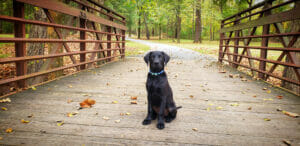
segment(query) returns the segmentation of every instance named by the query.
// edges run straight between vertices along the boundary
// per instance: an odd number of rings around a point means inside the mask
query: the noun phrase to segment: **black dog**
[[[170,87],[168,82],[166,73],[164,71],[164,66],[169,62],[170,58],[166,53],[159,51],[152,51],[145,55],[144,59],[147,64],[150,63],[150,70],[148,74],[146,86],[148,97],[148,111],[147,116],[143,122],[143,125],[147,125],[151,123],[151,120],[155,120],[157,116],[158,117],[158,121],[157,126],[158,129],[162,129],[165,127],[164,124],[164,120],[169,123],[170,122],[176,118],[177,110],[179,108],[182,106],[176,107],[175,103],[173,99],[172,89]]]

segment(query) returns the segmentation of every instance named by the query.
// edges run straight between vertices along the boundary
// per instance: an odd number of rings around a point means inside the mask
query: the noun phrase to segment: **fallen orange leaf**
[[[277,96],[278,99],[282,99],[284,97],[280,95]]]
[[[14,131],[13,130],[12,128],[8,128],[7,130],[6,128],[6,133],[10,133]]]
[[[88,108],[95,104],[97,102],[95,100],[88,98],[86,99],[82,102],[80,104],[81,107],[84,108]]]
[[[131,96],[132,101],[133,100],[137,100],[137,96]]]

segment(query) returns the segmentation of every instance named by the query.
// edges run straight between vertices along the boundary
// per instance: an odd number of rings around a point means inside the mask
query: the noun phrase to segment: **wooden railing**
[[[300,34],[300,30],[295,30],[293,25],[300,25],[295,21],[300,21],[300,9],[298,0],[291,0],[278,3],[278,1],[270,0],[266,0],[221,21],[219,57],[219,62],[225,61],[235,68],[241,67],[249,69],[248,71],[254,76],[257,71],[259,79],[267,80],[271,77],[278,79],[282,82],[287,82],[295,85],[299,87],[300,83],[300,57],[295,54],[300,52],[299,46],[294,46]],[[288,68],[289,73],[293,72],[295,78],[286,77],[284,72]],[[256,44],[260,42],[260,46]]]
[[[0,87],[9,84],[18,88],[23,88],[28,86],[27,79],[47,74],[72,68],[78,71],[91,67],[98,62],[110,62],[119,57],[123,58],[125,55],[125,30],[126,32],[125,17],[106,7],[91,0],[81,1],[83,0],[72,0],[73,6],[70,5],[57,0],[13,0],[13,16],[8,16],[0,15],[0,21],[14,22],[14,38],[8,38],[0,37],[0,43],[14,43],[15,49],[14,57],[0,58],[0,65],[14,63],[15,65],[15,76],[8,78],[2,78],[0,81]],[[48,60],[50,63],[55,61],[54,58],[59,58],[61,57],[69,57],[72,63],[66,64],[60,64],[60,67],[52,68],[48,67],[44,70],[32,73],[27,73],[27,68],[30,61]],[[50,37],[46,38],[26,38],[25,25],[35,25],[44,26],[48,28],[53,28],[57,38]],[[46,43],[44,44],[57,43],[63,45],[64,50],[58,47],[54,51],[45,53],[41,55],[28,56],[26,53],[28,48],[26,46],[31,43]],[[25,14],[24,5],[30,5],[42,9],[48,20],[47,22],[43,21],[25,19]],[[52,14],[66,15],[72,17],[79,22],[74,25],[69,25],[59,24],[62,22],[56,22]],[[65,30],[70,30],[78,33],[72,36],[70,40],[67,36],[63,36],[62,31]],[[79,43],[79,47],[70,47],[70,43]],[[87,43],[93,43],[94,47],[87,48]],[[87,35],[92,36],[87,39]]]

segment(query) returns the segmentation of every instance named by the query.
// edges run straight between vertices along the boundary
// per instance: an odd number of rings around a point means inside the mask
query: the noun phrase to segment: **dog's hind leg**
[[[166,115],[165,120],[168,124],[169,123],[176,118],[177,112],[177,110],[172,110],[174,111],[169,112],[167,116]]]

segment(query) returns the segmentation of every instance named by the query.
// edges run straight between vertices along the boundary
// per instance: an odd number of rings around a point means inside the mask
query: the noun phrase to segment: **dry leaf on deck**
[[[67,113],[67,117],[71,117],[78,114],[78,112],[69,112],[71,113]]]
[[[240,105],[237,103],[234,103],[230,104],[230,105],[235,107]]]
[[[86,99],[82,102],[80,103],[80,107],[84,108],[88,108],[95,104],[97,102],[95,100],[88,98]]]
[[[198,131],[198,129],[196,128],[192,128],[193,131]]]
[[[208,111],[210,111],[210,107],[209,107],[205,109]]]
[[[220,110],[224,108],[220,106],[219,106],[215,108],[218,110]]]
[[[283,143],[289,146],[291,146],[291,142],[287,140],[283,139],[285,140],[282,140]]]
[[[13,130],[12,128],[8,128],[7,130],[6,128],[6,133],[10,133],[14,131]]]
[[[62,126],[64,123],[64,121],[57,121],[57,126]]]
[[[223,71],[219,71],[219,73],[226,73],[226,71],[224,69]]]
[[[299,117],[299,114],[286,111],[282,111],[284,114],[289,116],[295,118]]]
[[[271,90],[267,90],[266,92],[270,94],[271,92]]]
[[[11,102],[10,98],[4,98],[6,99],[2,99],[1,98],[0,103],[4,103],[9,102],[10,103]]]
[[[137,100],[137,96],[131,96],[131,100]]]
[[[268,118],[264,118],[264,121],[270,121],[272,120]]]
[[[6,111],[9,110],[5,107],[1,107],[2,110]]]
[[[115,123],[120,123],[120,119],[116,120],[115,119]]]
[[[103,117],[104,120],[109,120],[111,118],[104,116]]]
[[[267,101],[272,101],[274,99],[270,98],[265,98],[262,100]]]
[[[112,101],[113,104],[117,104],[119,102],[117,101]]]
[[[282,99],[284,97],[280,95],[277,96],[278,99]]]
[[[67,103],[70,103],[74,101],[70,99],[69,99],[68,98]]]
[[[35,115],[31,114],[28,116],[26,117],[31,118]]]
[[[22,119],[21,118],[21,122],[24,123],[29,123],[30,121]]]
[[[137,104],[137,101],[131,101],[131,104]]]
[[[131,115],[132,114],[128,112],[124,113],[127,115]]]
[[[33,90],[38,90],[33,86],[30,88]]]
[[[194,98],[194,96],[192,95],[189,96],[190,98]]]
[[[252,107],[248,107],[248,110],[252,110]]]

